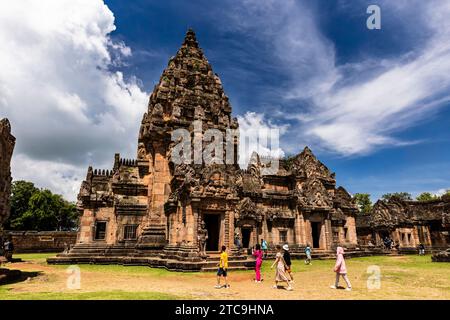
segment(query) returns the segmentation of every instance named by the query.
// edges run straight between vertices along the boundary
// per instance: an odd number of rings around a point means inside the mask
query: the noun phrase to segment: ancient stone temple
[[[343,187],[336,188],[335,175],[306,148],[297,156],[281,161],[278,170],[270,175],[264,174],[261,158],[255,153],[245,171],[238,166],[239,135],[225,139],[230,130],[238,130],[238,120],[232,117],[232,109],[219,78],[200,49],[193,31],[189,30],[180,49],[170,60],[149,100],[148,110],[143,116],[137,144],[137,155],[135,159],[123,159],[116,153],[112,168],[107,170],[89,168],[78,196],[78,205],[81,215],[77,244],[68,253],[49,259],[48,263],[103,263],[144,264],[178,270],[207,270],[216,266],[216,254],[224,244],[231,254],[230,266],[251,266],[252,262],[247,256],[247,250],[265,238],[272,250],[276,244],[289,244],[294,254],[301,252],[308,242],[318,252],[329,253],[339,244],[354,248],[357,243],[355,221],[357,206]],[[175,142],[172,136],[176,129],[185,129],[195,142],[199,136],[201,141],[207,129],[214,129],[223,134],[224,158],[233,159],[226,164],[198,162],[174,163]],[[238,250],[234,239],[240,239],[242,250]],[[201,121],[201,127],[193,125],[197,121]]]
[[[450,197],[444,196],[439,199],[428,201],[407,201],[393,198],[388,201],[380,200],[375,204],[371,213],[357,218],[357,225],[358,243],[365,245],[370,242],[374,245],[382,245],[384,237],[389,237],[397,244],[401,250],[415,250],[420,243],[424,244],[427,248],[435,250],[445,249],[450,246]]]
[[[11,127],[8,119],[2,119],[0,122],[0,233],[3,224],[9,216],[10,206],[9,202],[10,198],[11,188],[11,174],[10,163],[14,148],[15,144],[15,139],[11,132]]]

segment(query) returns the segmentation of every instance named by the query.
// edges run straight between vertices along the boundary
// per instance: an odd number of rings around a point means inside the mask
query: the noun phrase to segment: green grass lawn
[[[138,292],[112,291],[106,292],[102,291],[88,292],[77,292],[71,293],[49,292],[27,293],[14,293],[9,291],[8,288],[4,288],[0,287],[0,300],[176,300],[180,298],[178,296],[164,293],[154,292]]]
[[[215,281],[215,273],[181,272],[173,272],[160,268],[152,268],[145,266],[99,265],[83,264],[79,265],[82,274],[83,284],[81,290],[66,290],[67,269],[68,265],[47,265],[46,258],[56,255],[50,252],[41,254],[18,254],[13,257],[23,259],[22,263],[7,264],[6,268],[19,269],[26,273],[40,272],[38,276],[33,276],[28,280],[6,285],[0,286],[0,299],[28,299],[35,300],[48,299],[99,300],[128,299],[136,300],[143,299],[201,299],[205,296],[209,299],[226,298],[220,296],[221,292],[213,288]],[[419,299],[423,298],[434,299],[450,299],[450,264],[431,262],[431,256],[406,255],[408,256],[376,256],[347,259],[347,265],[349,276],[355,289],[349,299]],[[296,282],[296,295],[293,299],[338,299],[343,297],[337,293],[328,289],[334,278],[333,270],[335,260],[313,260],[311,265],[305,265],[303,260],[293,260],[292,268]],[[273,260],[268,260],[263,263],[262,271],[265,279],[263,286],[255,287],[252,281],[254,274],[253,270],[230,272],[229,278],[236,291],[228,296],[231,298],[253,299],[260,296],[265,299],[284,298],[282,292],[271,289],[275,271],[270,269]],[[378,266],[381,272],[382,290],[373,291],[367,290],[366,283],[370,274],[367,269],[371,266]]]

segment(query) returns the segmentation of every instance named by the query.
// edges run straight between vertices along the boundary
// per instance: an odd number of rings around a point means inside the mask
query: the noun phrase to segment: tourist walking
[[[267,240],[262,239],[261,242],[261,246],[263,253],[264,251],[264,256],[262,257],[266,258],[267,256],[268,245],[266,241]]]
[[[259,283],[262,281],[261,274],[261,268],[263,260],[263,251],[261,250],[261,246],[258,244],[257,243],[255,247],[253,250],[252,255],[256,258],[255,265],[255,282]]]
[[[311,255],[311,248],[309,244],[307,244],[306,248],[305,246],[305,251],[306,257],[305,264],[310,265],[312,264],[311,261],[312,260]]]
[[[218,289],[222,288],[221,283],[221,276],[223,276],[225,281],[225,288],[229,288],[230,287],[227,280],[228,259],[228,255],[226,251],[226,246],[222,246],[221,250],[220,259],[218,266],[217,279],[217,285],[214,287]]]
[[[352,287],[347,275],[346,262],[345,264],[344,254],[344,250],[341,246],[337,247],[337,256],[336,263],[334,267],[334,271],[336,274],[335,285],[330,286],[333,289],[337,289],[339,284],[340,277],[342,276],[345,281],[347,285],[346,291],[351,291]]]
[[[291,267],[292,263],[291,262],[291,258],[288,244],[283,245],[283,247],[284,252],[283,253],[283,258],[286,264],[286,271],[287,275],[289,275],[291,283],[292,282],[294,282],[294,279],[292,273]]]
[[[276,265],[275,283],[276,284],[272,287],[276,289],[278,288],[278,283],[281,282],[285,282],[287,285],[287,290],[291,291],[292,290],[293,290],[288,278],[286,274],[286,263],[284,260],[283,255],[281,251],[281,247],[282,246],[278,245],[276,247],[277,251],[275,260],[271,267],[272,270],[275,265]]]

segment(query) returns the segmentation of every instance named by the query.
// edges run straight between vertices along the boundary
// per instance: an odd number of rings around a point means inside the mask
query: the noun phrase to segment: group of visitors
[[[276,268],[274,284],[273,289],[279,289],[279,283],[286,283],[286,290],[292,291],[293,289],[294,278],[292,272],[292,265],[290,252],[288,244],[282,245],[284,246],[277,245],[275,259],[271,266],[271,269]],[[339,281],[342,276],[347,286],[346,290],[351,291],[352,287],[347,274],[347,270],[344,255],[344,248],[340,247],[337,247],[337,256],[335,265],[333,271],[336,273],[335,284],[330,287],[333,289],[339,288]],[[255,258],[255,283],[261,283],[263,280],[261,273],[261,268],[263,261],[267,256],[268,245],[266,241],[262,239],[261,244],[257,244],[252,250],[252,254]],[[217,278],[217,284],[215,287],[219,289],[223,287],[228,288],[230,287],[227,276],[228,262],[228,255],[226,251],[226,247],[222,246],[218,267]],[[308,243],[304,250],[306,256],[305,263],[307,265],[311,265],[311,248]],[[221,285],[221,277],[223,277],[225,282],[224,286]]]

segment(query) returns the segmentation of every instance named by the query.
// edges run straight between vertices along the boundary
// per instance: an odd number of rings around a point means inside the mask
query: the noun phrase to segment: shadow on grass
[[[33,278],[43,274],[43,272],[39,271],[33,272],[23,271],[12,269],[0,269],[0,286],[2,285],[6,285],[18,283],[25,281],[30,278]]]

